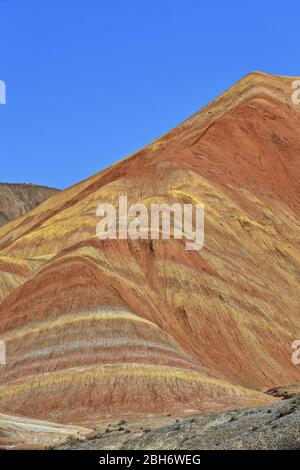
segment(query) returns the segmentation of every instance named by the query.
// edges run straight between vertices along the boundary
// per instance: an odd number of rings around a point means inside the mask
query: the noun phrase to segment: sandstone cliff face
[[[169,133],[130,157],[70,188],[56,194],[29,213],[0,229],[0,335],[7,343],[7,365],[0,377],[0,408],[3,412],[24,414],[36,418],[87,425],[90,420],[114,417],[165,413],[192,414],[202,411],[260,404],[275,399],[262,393],[265,389],[299,380],[299,368],[291,363],[292,342],[300,337],[299,297],[300,108],[291,103],[291,85],[294,79],[256,73],[247,76],[216,100]],[[205,207],[205,246],[200,252],[187,252],[184,240],[98,240],[96,236],[96,207],[102,202],[117,205],[120,194],[127,194],[129,204],[158,202],[203,203]]]
[[[53,188],[50,188],[37,185],[25,184],[18,184],[0,183],[0,226],[24,214],[38,205],[46,199],[54,194],[57,190]]]

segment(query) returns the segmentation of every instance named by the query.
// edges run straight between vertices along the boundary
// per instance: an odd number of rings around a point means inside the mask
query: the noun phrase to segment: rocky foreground
[[[122,421],[115,425],[110,425],[87,436],[78,439],[70,437],[68,443],[58,449],[93,450],[131,449],[136,450],[174,450],[178,449],[187,450],[254,449],[266,449],[282,450],[287,449],[300,450],[300,396],[291,399],[282,400],[275,404],[251,409],[238,409],[217,413],[213,413],[185,419],[180,419],[158,427],[148,428],[142,428],[141,423],[129,423]]]

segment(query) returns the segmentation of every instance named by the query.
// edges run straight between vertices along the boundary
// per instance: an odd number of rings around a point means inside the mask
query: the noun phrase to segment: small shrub
[[[122,421],[119,421],[118,426],[121,426],[126,424],[128,423],[124,420],[120,420]]]

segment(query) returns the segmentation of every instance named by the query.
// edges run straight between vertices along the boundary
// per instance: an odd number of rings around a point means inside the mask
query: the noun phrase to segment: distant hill
[[[35,207],[58,191],[57,189],[33,184],[22,184],[0,183],[0,226],[22,215]]]

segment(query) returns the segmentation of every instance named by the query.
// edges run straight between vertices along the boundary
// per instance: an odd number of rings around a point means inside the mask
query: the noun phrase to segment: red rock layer
[[[0,308],[0,334],[7,341],[8,363],[1,377],[0,410],[60,421],[87,422],[88,416],[106,417],[168,412],[185,413],[261,403],[273,399],[260,392],[275,385],[296,382],[300,371],[291,361],[291,343],[300,335],[299,304],[299,233],[300,111],[291,101],[291,78],[253,74],[246,77],[219,98],[180,126],[139,152],[104,171],[54,196],[37,208],[0,230],[0,261],[2,293]],[[203,203],[205,207],[205,246],[200,252],[186,251],[184,240],[98,240],[96,236],[96,208],[101,201],[117,205],[119,194],[127,194],[129,202]]]

